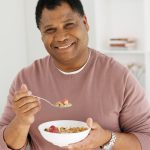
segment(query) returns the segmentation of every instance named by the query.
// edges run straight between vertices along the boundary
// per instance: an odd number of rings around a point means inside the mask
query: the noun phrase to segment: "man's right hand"
[[[12,106],[14,111],[16,114],[15,120],[16,118],[20,124],[25,125],[31,125],[34,121],[34,115],[41,109],[41,105],[40,100],[36,99],[38,98],[33,97],[31,91],[30,92],[25,84],[24,83],[21,87],[21,89],[15,93]]]

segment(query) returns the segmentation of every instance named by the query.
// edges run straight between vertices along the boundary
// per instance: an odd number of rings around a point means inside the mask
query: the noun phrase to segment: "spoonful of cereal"
[[[54,104],[48,100],[38,96],[32,95],[32,96],[44,101],[51,105],[52,107],[63,108],[67,108],[72,106],[72,105],[67,99],[61,100],[63,101],[58,101]]]

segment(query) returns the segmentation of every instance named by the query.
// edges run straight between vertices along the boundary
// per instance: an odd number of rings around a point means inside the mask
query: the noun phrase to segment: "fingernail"
[[[88,126],[91,128],[92,128],[93,123],[93,119],[92,118],[88,118],[87,121]]]
[[[39,102],[40,100],[40,98],[36,97],[35,97]]]
[[[27,90],[27,88],[26,84],[22,84],[21,87],[21,89],[26,90]]]
[[[31,96],[32,94],[32,92],[30,91],[28,91],[28,95]]]

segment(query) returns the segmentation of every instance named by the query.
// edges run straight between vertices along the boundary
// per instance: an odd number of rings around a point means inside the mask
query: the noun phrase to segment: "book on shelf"
[[[128,48],[132,47],[131,48],[135,46],[135,44],[133,43],[110,43],[110,47],[117,47]]]
[[[121,41],[134,42],[135,40],[135,38],[110,38],[111,41]]]
[[[136,39],[134,38],[110,38],[109,43],[109,47],[112,48],[122,48],[120,49],[124,48],[125,49],[126,48],[135,49],[136,45]]]

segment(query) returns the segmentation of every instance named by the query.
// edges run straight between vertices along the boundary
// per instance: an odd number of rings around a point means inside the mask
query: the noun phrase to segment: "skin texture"
[[[67,72],[74,71],[82,67],[86,62],[88,58],[89,53],[88,48],[88,33],[89,27],[87,21],[86,16],[81,17],[78,13],[73,11],[66,3],[62,3],[62,5],[57,7],[53,10],[44,9],[42,13],[42,17],[40,23],[40,27],[41,37],[47,51],[51,55],[56,66],[60,69]],[[35,114],[40,110],[41,106],[40,101],[36,98],[32,97],[31,93],[26,85],[22,85],[19,91],[15,93],[12,106],[16,116],[4,131],[4,138],[8,146],[14,149],[19,149],[25,145],[27,137],[31,125],[34,121]],[[70,145],[64,149],[79,150],[84,150],[93,149],[98,147],[106,143],[110,140],[111,136],[111,131],[104,129],[97,123],[92,120],[92,118],[88,118],[87,123],[92,130],[91,131],[87,138],[80,142],[75,144]],[[137,138],[133,134],[121,133],[116,133],[117,139],[115,144],[112,150],[141,150],[140,144]]]

